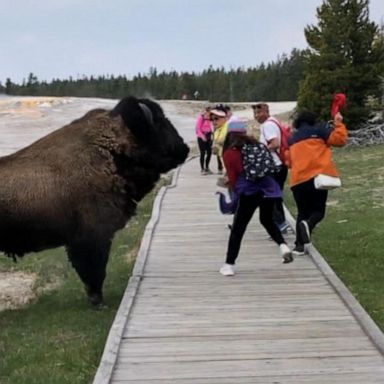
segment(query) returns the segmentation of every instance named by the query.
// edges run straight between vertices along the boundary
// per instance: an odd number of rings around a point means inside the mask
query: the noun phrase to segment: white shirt
[[[279,144],[280,148],[281,136],[280,128],[274,122],[270,120],[266,120],[265,122],[260,125],[260,139],[259,137],[260,142],[266,145],[273,139],[278,138]],[[279,157],[276,151],[271,151],[272,156],[276,165],[278,166],[282,164],[282,162]]]

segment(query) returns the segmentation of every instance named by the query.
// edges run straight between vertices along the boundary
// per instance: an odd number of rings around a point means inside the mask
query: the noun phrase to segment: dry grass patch
[[[30,303],[36,296],[34,289],[37,277],[35,273],[31,273],[18,271],[16,272],[0,272],[0,311],[7,309],[14,309]]]

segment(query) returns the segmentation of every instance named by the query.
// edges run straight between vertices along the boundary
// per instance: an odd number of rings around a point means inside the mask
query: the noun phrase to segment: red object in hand
[[[345,109],[346,105],[346,97],[344,93],[336,93],[333,98],[331,109],[331,115],[333,119],[338,111],[339,113],[340,108]]]

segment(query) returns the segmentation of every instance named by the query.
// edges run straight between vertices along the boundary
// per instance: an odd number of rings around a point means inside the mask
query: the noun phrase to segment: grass
[[[39,294],[34,302],[21,309],[0,312],[0,384],[39,384],[43,383],[58,384],[69,384],[88,383],[92,381],[100,360],[108,333],[128,281],[146,224],[149,220],[155,195],[163,182],[159,183],[158,188],[146,197],[139,205],[137,215],[130,220],[129,226],[116,234],[111,252],[104,289],[104,295],[108,308],[98,312],[88,304],[82,283],[68,261],[63,248],[43,252],[33,255],[27,255],[16,264],[4,257],[0,257],[0,270],[33,272],[38,276],[35,288]],[[52,290],[43,290],[47,285],[57,287]]]
[[[384,241],[384,172],[383,159],[384,145],[369,147],[336,149],[333,153],[333,157],[341,176],[343,185],[341,189],[329,191],[326,217],[315,230],[312,238],[315,246],[346,285],[380,328],[384,331],[384,261],[383,257]],[[286,197],[286,202],[292,213],[295,214],[294,204],[291,193],[287,192]]]

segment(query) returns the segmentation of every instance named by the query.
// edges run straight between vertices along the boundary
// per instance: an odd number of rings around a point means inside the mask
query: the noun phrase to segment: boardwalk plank
[[[157,363],[148,363],[130,364],[128,369],[123,367],[116,370],[115,375],[116,379],[123,378],[129,375],[131,379],[143,380],[164,379],[209,378],[243,377],[242,376],[264,377],[270,375],[276,375],[277,371],[280,375],[291,375],[306,374],[317,375],[321,374],[325,377],[323,383],[327,383],[326,379],[328,374],[341,373],[358,373],[362,374],[375,372],[384,374],[384,367],[380,357],[366,356],[333,356],[331,357],[267,359],[233,360],[221,361],[196,361],[167,363],[163,362]]]
[[[258,222],[257,215],[251,222],[244,238],[236,269],[236,275],[228,279],[217,273],[225,258],[231,217],[219,214],[214,194],[216,176],[199,176],[197,160],[185,164],[179,172],[177,184],[161,195],[161,208],[156,226],[151,222],[151,236],[146,235],[145,249],[141,249],[132,282],[134,293],[130,292],[130,307],[118,318],[121,331],[110,352],[101,367],[94,383],[203,384],[275,384],[279,383],[292,384],[371,384],[384,383],[384,358],[378,346],[383,340],[372,342],[378,336],[365,333],[358,316],[351,312],[352,305],[341,298],[330,279],[309,256],[297,257],[293,263],[286,265],[282,264],[275,245]],[[286,238],[292,246],[295,237],[290,233]]]
[[[271,375],[260,377],[235,377],[231,376],[224,378],[204,378],[182,379],[174,379],[170,378],[165,380],[159,379],[150,380],[146,379],[142,380],[130,380],[129,377],[117,379],[115,383],[123,384],[136,383],[145,384],[143,383],[154,384],[236,384],[326,384],[361,384],[361,373],[347,373],[343,372],[341,373],[326,374],[326,378],[323,374],[315,375],[316,374],[305,375],[278,375],[280,376]],[[382,384],[382,372],[375,372],[371,373],[364,373],[365,383],[376,384]]]

